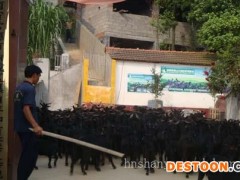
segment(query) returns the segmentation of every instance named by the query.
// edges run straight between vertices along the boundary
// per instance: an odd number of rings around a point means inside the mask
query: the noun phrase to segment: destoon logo
[[[173,171],[180,172],[189,172],[193,171],[194,172],[198,172],[199,170],[203,172],[211,171],[212,172],[231,172],[235,171],[236,172],[240,172],[240,161],[237,161],[230,164],[228,161],[218,161],[220,162],[214,161],[209,162],[205,161],[188,161],[182,162],[184,161],[171,162],[173,161],[167,161],[166,164],[166,171],[169,172],[175,172]]]

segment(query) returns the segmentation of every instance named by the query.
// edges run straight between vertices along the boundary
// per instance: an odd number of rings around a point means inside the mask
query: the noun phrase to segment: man
[[[38,154],[37,145],[37,135],[42,135],[43,128],[39,126],[38,121],[36,106],[35,97],[35,86],[38,82],[41,75],[42,71],[39,67],[34,65],[30,65],[25,68],[25,81],[18,85],[15,92],[14,99],[14,129],[17,133],[19,137],[21,142],[22,150],[20,158],[18,165],[17,176],[17,180],[27,180],[31,174],[35,166],[37,159]],[[33,128],[34,132],[30,131],[29,128]]]
[[[72,26],[73,22],[69,19],[66,23],[66,41],[67,43],[71,43],[72,39],[72,31],[71,33],[72,29]]]

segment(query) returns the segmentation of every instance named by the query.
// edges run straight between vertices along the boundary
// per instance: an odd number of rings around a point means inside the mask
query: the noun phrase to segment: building
[[[190,48],[191,44],[191,29],[189,23],[179,22],[178,23],[174,32],[170,30],[162,35],[160,32],[158,36],[155,28],[151,25],[153,20],[152,16],[153,16],[154,3],[150,0],[126,0],[124,2],[106,5],[78,5],[77,12],[78,17],[83,24],[104,44],[111,47],[129,48],[150,49],[158,49],[158,41],[167,45],[171,44],[174,40],[176,50],[186,50]]]
[[[116,104],[133,105],[147,105],[147,100],[152,96],[148,94],[137,94],[135,100],[131,100],[135,93],[128,92],[126,85],[128,84],[128,74],[122,74],[121,69],[124,71],[134,72],[136,74],[145,74],[151,75],[150,70],[154,63],[157,67],[173,65],[176,67],[193,68],[191,69],[203,68],[201,71],[203,73],[204,68],[209,68],[211,64],[210,58],[206,55],[208,53],[194,52],[160,51],[155,50],[159,41],[168,45],[171,43],[174,36],[175,48],[177,50],[188,50],[191,46],[191,28],[188,23],[178,22],[173,37],[173,32],[169,31],[164,34],[160,34],[157,36],[156,30],[151,24],[154,6],[152,1],[138,0],[127,0],[123,2],[106,5],[77,5],[76,12],[79,23],[83,26],[101,42],[106,48],[106,54],[117,61],[116,70],[116,92],[115,96],[116,100]],[[176,105],[174,94],[179,98],[179,92],[177,93],[171,92],[170,101],[164,105],[171,107],[205,108],[213,107],[214,105],[213,98],[207,93],[192,92],[182,93],[183,100]],[[91,43],[87,48],[86,45],[90,41],[84,32],[84,38],[80,33],[79,48],[83,51],[88,51],[88,54],[100,54],[96,43]],[[91,72],[97,72],[98,68],[94,70],[94,66],[89,67],[90,74],[89,79],[100,77],[98,76],[91,75]],[[199,98],[189,98],[194,102],[184,101],[190,94]],[[91,65],[95,61],[104,61],[104,59],[100,59],[93,60],[89,58]],[[202,100],[201,98],[208,99],[207,102]],[[163,98],[168,96],[166,92]],[[120,65],[124,63],[124,67]],[[70,6],[70,1],[68,6]]]

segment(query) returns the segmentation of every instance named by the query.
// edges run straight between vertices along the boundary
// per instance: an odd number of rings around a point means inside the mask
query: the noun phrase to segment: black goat
[[[58,144],[57,140],[47,137],[43,137],[45,136],[41,137],[40,137],[38,141],[39,147],[38,153],[39,155],[43,155],[47,156],[49,160],[48,164],[48,168],[52,168],[51,162],[53,157],[54,159],[54,167],[56,167],[58,158]]]

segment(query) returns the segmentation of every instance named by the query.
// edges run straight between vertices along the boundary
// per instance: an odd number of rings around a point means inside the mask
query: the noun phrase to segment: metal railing
[[[61,55],[55,55],[54,66],[54,70],[57,71],[61,71],[69,68],[69,55],[68,53],[64,53]]]
[[[111,75],[111,58],[109,58],[106,54],[102,55],[103,54],[97,54],[84,52],[84,53],[83,57],[88,59],[89,61],[89,78],[91,79],[95,79],[95,80],[103,82],[106,85],[107,82],[109,82],[109,79],[108,79]]]
[[[220,120],[220,112],[218,108],[210,108],[209,111],[209,118],[213,119]]]

